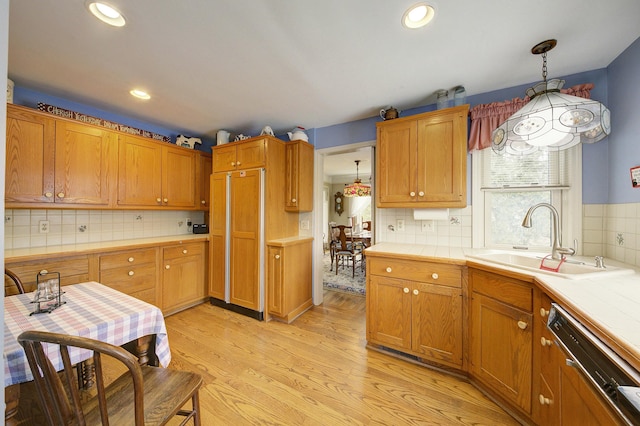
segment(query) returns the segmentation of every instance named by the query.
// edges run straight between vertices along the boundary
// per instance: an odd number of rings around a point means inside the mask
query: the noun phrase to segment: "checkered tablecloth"
[[[95,282],[89,282],[62,287],[63,299],[66,303],[52,312],[30,315],[34,311],[33,293],[4,297],[4,364],[5,386],[33,380],[24,351],[17,340],[19,334],[27,330],[36,330],[53,332],[90,338],[119,346],[146,335],[156,335],[155,352],[161,365],[167,367],[172,359],[163,314],[157,307]],[[61,370],[62,364],[57,347],[47,352],[54,366]],[[73,364],[88,358],[87,351],[78,351],[70,353]]]

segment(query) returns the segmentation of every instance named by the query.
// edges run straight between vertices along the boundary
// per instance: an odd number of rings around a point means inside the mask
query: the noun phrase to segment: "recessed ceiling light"
[[[433,19],[435,15],[435,11],[434,7],[424,2],[421,2],[410,7],[404,14],[402,18],[402,23],[406,28],[413,29],[420,28],[426,25]]]
[[[150,95],[146,92],[142,90],[136,89],[134,89],[130,91],[130,94],[135,97],[141,99],[146,100],[150,99]]]
[[[102,2],[97,2],[92,0],[88,0],[86,3],[88,10],[96,17],[102,21],[112,26],[121,27],[125,25],[125,19],[123,15],[114,7],[106,3]]]

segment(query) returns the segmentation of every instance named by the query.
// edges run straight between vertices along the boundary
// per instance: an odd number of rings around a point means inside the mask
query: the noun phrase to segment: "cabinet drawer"
[[[455,287],[461,287],[461,268],[458,266],[431,262],[411,261],[377,258],[368,258],[368,271],[370,274],[382,276],[437,284]]]
[[[198,255],[203,254],[204,250],[204,243],[192,243],[190,244],[185,244],[168,247],[163,249],[163,258],[165,261],[168,260],[175,259],[187,256]]]
[[[156,249],[144,249],[142,250],[136,250],[120,252],[113,254],[104,255],[100,256],[100,267],[101,271],[106,269],[131,267],[143,264],[152,263],[156,262]]]
[[[533,292],[533,288],[531,284],[524,282],[510,279],[506,277],[480,271],[470,269],[470,279],[473,291],[483,294],[503,302],[531,313],[532,312]]]
[[[157,279],[155,263],[144,265],[101,270],[100,275],[100,282],[105,285],[127,294],[131,294],[139,291],[155,289]]]
[[[5,266],[17,275],[22,282],[27,292],[35,291],[37,275],[40,271],[45,270],[52,272],[60,272],[61,285],[69,285],[89,281],[89,265],[88,256],[84,255],[64,259],[54,260],[35,261],[15,263],[7,262]]]

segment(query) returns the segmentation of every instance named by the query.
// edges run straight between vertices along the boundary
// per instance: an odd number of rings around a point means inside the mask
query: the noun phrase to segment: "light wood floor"
[[[324,304],[313,308],[289,325],[276,322],[261,322],[206,304],[201,305],[166,318],[173,357],[170,368],[194,370],[203,375],[204,385],[200,392],[203,425],[438,425],[514,425],[518,423],[469,384],[451,376],[365,348],[365,297],[329,291],[325,294]]]

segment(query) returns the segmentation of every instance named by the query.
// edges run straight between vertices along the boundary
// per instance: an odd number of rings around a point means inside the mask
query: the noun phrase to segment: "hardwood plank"
[[[315,306],[290,324],[272,321],[265,323],[207,304],[203,304],[167,317],[166,321],[173,358],[169,368],[196,371],[203,375],[204,385],[199,392],[203,425],[422,425],[518,425],[516,421],[467,382],[445,373],[366,348],[365,327],[365,297],[326,290],[323,306]],[[170,424],[178,424],[180,419],[176,418]]]

